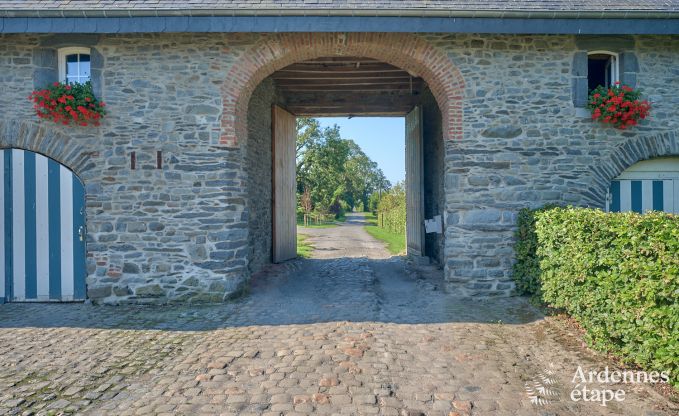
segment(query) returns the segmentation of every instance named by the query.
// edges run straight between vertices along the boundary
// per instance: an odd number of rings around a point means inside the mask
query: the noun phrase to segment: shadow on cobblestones
[[[344,321],[398,323],[406,324],[464,322],[520,324],[541,319],[541,314],[523,298],[495,299],[459,299],[447,293],[440,273],[429,271],[425,273],[410,270],[401,258],[396,257],[389,259],[350,258],[297,260],[287,264],[283,273],[269,273],[253,278],[248,294],[239,299],[219,304],[197,305],[129,305],[115,306],[75,304],[12,304],[0,305],[0,328],[31,327],[71,327],[94,328],[183,330],[210,330],[237,326],[303,324]]]
[[[626,400],[602,406],[597,403],[570,400],[573,374],[579,366],[590,369],[614,364],[585,348],[577,335],[557,318],[544,317],[523,298],[461,299],[448,292],[440,269],[422,266],[414,268],[401,258],[389,256],[382,244],[370,238],[353,214],[346,225],[325,230],[305,230],[316,248],[315,259],[294,261],[272,267],[252,277],[248,294],[236,300],[211,305],[99,306],[80,304],[0,304],[0,414],[52,415],[61,414],[105,415],[266,415],[341,414],[497,416],[558,415],[572,416],[643,415],[679,415],[677,406],[644,385],[612,387],[626,389]],[[550,396],[537,396],[545,373],[550,377]]]

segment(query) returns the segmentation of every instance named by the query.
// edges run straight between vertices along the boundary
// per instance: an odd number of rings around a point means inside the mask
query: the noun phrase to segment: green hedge
[[[402,183],[400,183],[387,192],[382,194],[377,206],[377,226],[396,234],[406,235],[406,196],[405,189]]]
[[[396,234],[401,234],[405,235],[406,231],[406,208],[404,204],[395,208],[385,212],[378,212],[377,224],[378,226]]]
[[[548,205],[537,210],[523,209],[519,212],[517,220],[517,230],[515,233],[516,242],[514,247],[516,260],[514,264],[512,273],[516,286],[517,292],[522,295],[530,295],[541,299],[541,289],[539,259],[536,254],[538,243],[537,236],[535,230],[535,219],[536,213],[558,207],[555,205]]]
[[[553,306],[564,310],[576,319],[586,331],[587,340],[594,348],[615,353],[630,363],[635,363],[648,370],[669,371],[673,384],[679,388],[679,216],[660,213],[637,214],[633,213],[611,214],[597,210],[577,208],[557,208],[535,212],[535,242],[539,264],[537,273],[531,261],[524,261],[524,266],[540,280],[543,300]]]

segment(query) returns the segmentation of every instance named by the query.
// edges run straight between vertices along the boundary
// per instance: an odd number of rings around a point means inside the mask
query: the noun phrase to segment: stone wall
[[[245,177],[240,149],[219,145],[221,108],[221,85],[243,39],[239,37],[186,35],[131,35],[101,37],[96,47],[104,59],[102,98],[107,103],[108,117],[100,128],[61,127],[42,122],[39,132],[31,128],[37,121],[26,98],[32,89],[32,54],[49,36],[5,36],[0,39],[0,68],[7,94],[0,97],[4,127],[0,145],[29,148],[55,158],[73,169],[86,184],[88,240],[88,298],[104,302],[163,302],[169,300],[219,300],[236,291],[247,280],[248,226],[246,210]],[[155,169],[156,151],[162,151],[163,168]],[[131,151],[136,153],[137,170],[130,170]],[[234,48],[233,54],[222,52],[228,43]]]
[[[661,154],[678,154],[679,146],[673,133],[679,125],[676,114],[679,109],[677,98],[671,93],[679,84],[679,78],[667,75],[676,72],[679,38],[637,38],[635,50],[641,69],[637,76],[638,85],[655,102],[652,119],[631,131],[621,131],[592,122],[590,118],[577,115],[571,97],[571,67],[573,55],[579,51],[574,36],[445,36],[429,36],[432,43],[444,49],[463,74],[466,87],[464,99],[464,139],[446,142],[446,240],[447,278],[460,294],[505,295],[512,287],[510,272],[513,261],[513,232],[517,211],[524,207],[537,207],[549,203],[569,204],[604,208],[608,184],[624,167],[611,164],[611,155],[623,148],[631,157],[626,160],[631,164],[640,158]],[[658,151],[643,151],[651,147]],[[654,142],[652,146],[639,143]]]
[[[243,145],[245,152],[245,169],[247,174],[249,241],[249,267],[251,272],[257,272],[265,265],[272,261],[272,145],[271,141],[272,137],[272,106],[277,100],[277,96],[272,79],[267,79],[260,84],[254,92],[249,104],[248,115],[248,135],[247,142]]]
[[[268,245],[261,237],[266,227],[253,221],[248,209],[266,197],[263,191],[270,168],[262,168],[261,183],[253,180],[255,149],[250,140],[264,146],[267,111],[247,117],[247,107],[265,106],[266,98],[249,100],[260,81],[289,62],[337,53],[365,55],[415,71],[428,82],[441,110],[444,153],[433,151],[443,161],[444,175],[433,175],[443,179],[445,194],[445,248],[443,258],[447,278],[460,295],[507,295],[512,289],[509,272],[513,259],[513,233],[517,210],[551,202],[604,207],[607,183],[635,161],[653,156],[679,154],[679,99],[675,93],[679,86],[679,39],[675,37],[632,37],[633,52],[638,62],[637,83],[654,102],[653,117],[641,126],[622,133],[578,115],[573,103],[573,57],[582,50],[574,36],[443,35],[337,35],[177,34],[139,35],[101,35],[94,46],[102,57],[101,93],[110,114],[100,128],[65,128],[37,120],[26,97],[32,91],[35,72],[46,64],[34,60],[53,36],[0,35],[0,80],[5,88],[0,96],[0,146],[25,148],[48,155],[71,167],[86,184],[88,239],[88,297],[101,302],[160,302],[170,300],[219,300],[237,291],[249,276],[248,263],[255,269],[266,260],[258,248]],[[155,169],[156,151],[163,151],[163,169]],[[130,152],[137,154],[138,169],[130,170]]]

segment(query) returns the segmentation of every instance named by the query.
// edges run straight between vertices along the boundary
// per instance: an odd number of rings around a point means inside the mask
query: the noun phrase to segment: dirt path
[[[365,231],[363,227],[368,224],[363,213],[349,213],[345,216],[347,221],[336,227],[328,228],[298,228],[298,232],[310,237],[309,242],[314,246],[315,250],[312,258],[325,259],[351,257],[366,257],[372,259],[386,259],[392,257],[386,248],[384,243],[372,237]]]

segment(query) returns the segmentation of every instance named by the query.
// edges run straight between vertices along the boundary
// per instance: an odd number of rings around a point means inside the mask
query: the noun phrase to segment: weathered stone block
[[[87,294],[88,298],[93,299],[100,299],[105,298],[111,296],[112,292],[112,286],[106,285],[107,286],[102,286],[88,287]]]
[[[151,284],[153,285],[149,285],[138,287],[134,290],[135,295],[142,297],[159,297],[165,295],[165,291],[160,285],[156,284]]]
[[[465,224],[489,224],[501,222],[500,221],[502,215],[501,211],[493,209],[484,209],[482,210],[471,210],[463,213],[461,222]]]
[[[503,124],[490,127],[486,129],[481,133],[483,137],[494,138],[513,138],[521,135],[523,131],[521,127],[507,124]]]

